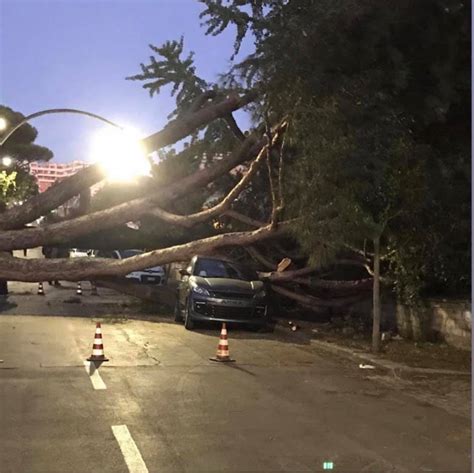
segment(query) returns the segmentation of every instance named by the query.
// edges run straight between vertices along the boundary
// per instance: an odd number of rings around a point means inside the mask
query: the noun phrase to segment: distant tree
[[[52,151],[47,148],[34,143],[38,134],[37,130],[29,124],[25,124],[9,139],[1,149],[0,159],[7,156],[12,159],[12,164],[8,166],[2,165],[0,160],[0,168],[4,174],[13,177],[12,184],[8,188],[0,197],[8,205],[24,201],[38,192],[37,185],[34,177],[29,172],[29,163],[33,161],[49,161],[53,156]],[[6,106],[0,104],[0,116],[6,120],[9,129],[22,121],[25,117],[21,113],[17,112]],[[6,130],[0,131],[0,139],[5,136]]]

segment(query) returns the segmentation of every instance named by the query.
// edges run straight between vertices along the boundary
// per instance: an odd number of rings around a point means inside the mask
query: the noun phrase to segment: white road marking
[[[149,473],[149,472],[139,451],[126,425],[118,425],[116,426],[111,426],[114,435],[118,443],[130,473]]]
[[[98,369],[96,369],[94,362],[84,361],[84,365],[87,373],[95,390],[103,390],[107,389],[107,387],[104,382],[99,373]]]

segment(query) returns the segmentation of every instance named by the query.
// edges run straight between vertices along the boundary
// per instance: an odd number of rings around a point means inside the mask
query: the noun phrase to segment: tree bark
[[[308,294],[302,294],[274,284],[272,284],[271,287],[275,292],[294,300],[298,302],[307,307],[314,307],[316,311],[320,311],[326,308],[342,308],[354,303],[360,300],[360,297],[352,297],[343,299],[331,300],[322,299]]]
[[[275,270],[277,265],[271,261],[269,260],[260,252],[254,247],[248,247],[246,249],[250,256],[256,261],[267,268],[273,270]]]
[[[293,222],[282,222],[276,231],[269,225],[254,231],[246,232],[233,232],[197,240],[184,244],[156,250],[122,260],[112,260],[100,258],[46,259],[27,259],[12,257],[0,257],[0,278],[29,282],[35,282],[60,279],[72,281],[98,279],[111,276],[124,276],[132,271],[178,261],[188,260],[196,254],[213,251],[223,247],[249,245],[268,238],[281,236]]]
[[[380,287],[380,237],[376,237],[373,242],[374,246],[374,266],[373,271],[374,275],[373,280],[373,320],[372,343],[372,350],[375,354],[380,351],[380,334],[381,312]]]
[[[151,197],[135,199],[123,204],[68,221],[41,227],[23,230],[0,232],[0,251],[7,250],[38,247],[45,244],[66,243],[73,238],[124,223],[150,212],[155,206],[165,204],[187,194],[192,190],[200,186],[206,185],[233,168],[237,165],[255,156],[266,143],[265,139],[255,142],[255,137],[248,137],[238,150],[228,159],[222,161],[210,168],[201,170],[189,176],[158,191]],[[286,122],[277,127],[282,132],[286,127]]]
[[[176,297],[176,292],[170,286],[156,286],[133,283],[125,279],[121,280],[117,279],[95,281],[97,285],[106,287],[142,300],[144,300],[156,303],[161,303],[172,308],[174,305]]]
[[[240,97],[235,94],[229,96],[224,100],[220,102],[212,104],[200,109],[194,113],[186,116],[181,116],[167,125],[162,131],[153,134],[144,139],[143,143],[150,153],[168,144],[173,143],[189,135],[194,131],[218,118],[222,118],[252,102],[258,96],[254,93],[249,93]]]
[[[44,192],[37,195],[31,198],[21,206],[13,207],[3,213],[0,222],[0,229],[5,230],[11,230],[24,227],[22,226],[33,221],[39,217],[56,208],[71,198],[81,193],[82,190],[91,186],[102,180],[104,176],[98,165],[93,165],[81,170],[74,175],[64,180],[57,183]]]
[[[245,135],[241,130],[237,124],[232,114],[229,114],[224,118],[228,125],[230,130],[231,130],[235,137],[240,141],[244,141],[245,139]]]
[[[234,210],[228,210],[223,213],[223,214],[249,226],[258,228],[266,225],[266,223],[249,217],[238,212]]]
[[[170,213],[160,208],[156,208],[149,212],[150,214],[159,218],[168,223],[181,226],[188,228],[222,214],[230,207],[232,203],[240,194],[254,175],[258,169],[258,167],[265,156],[265,147],[260,150],[260,151],[257,157],[251,164],[248,170],[238,183],[234,187],[222,200],[220,203],[212,207],[194,214],[184,215],[178,215]]]
[[[79,194],[81,190],[98,182],[104,177],[98,165],[93,165],[53,186],[45,192],[29,200],[24,204],[6,211],[0,223],[0,228],[6,230],[21,228],[24,224],[29,223],[57,207],[71,198]],[[256,98],[256,94],[248,94],[244,96],[233,95],[217,103],[211,104],[183,117],[179,117],[171,122],[160,131],[145,138],[142,141],[147,152],[151,153],[163,147],[174,143],[184,138],[197,129],[211,122],[217,118],[224,117],[236,110],[248,104]],[[252,137],[247,137],[242,148],[254,143]],[[230,169],[241,162],[237,162]]]

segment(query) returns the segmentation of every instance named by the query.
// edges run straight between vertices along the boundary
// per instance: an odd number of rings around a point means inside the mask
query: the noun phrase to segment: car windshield
[[[225,261],[213,259],[198,259],[195,266],[194,275],[211,278],[223,278],[236,279],[250,281],[258,280],[258,277],[255,271],[241,265]]]
[[[132,250],[126,250],[120,251],[122,258],[127,258],[139,255],[143,253],[144,252],[140,250],[136,250],[130,249]]]

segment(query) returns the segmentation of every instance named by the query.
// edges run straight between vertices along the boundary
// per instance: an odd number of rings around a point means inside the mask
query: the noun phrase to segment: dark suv
[[[195,321],[213,321],[249,324],[253,326],[260,326],[265,324],[267,320],[267,299],[263,282],[259,280],[256,272],[244,266],[225,259],[205,256],[194,256],[186,269],[180,271],[182,278],[178,288],[175,309],[175,321],[184,321],[186,329],[193,329]]]

